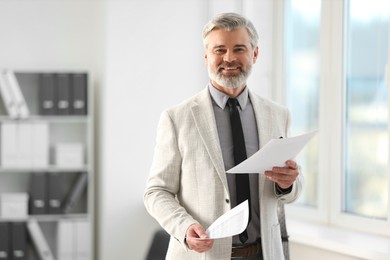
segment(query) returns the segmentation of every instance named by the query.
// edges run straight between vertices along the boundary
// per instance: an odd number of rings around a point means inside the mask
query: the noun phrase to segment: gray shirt
[[[209,89],[212,100],[219,138],[224,164],[225,170],[228,170],[234,166],[233,147],[233,142],[230,123],[229,107],[226,106],[229,96],[221,92],[209,84]],[[247,86],[237,98],[240,106],[239,110],[245,141],[247,156],[249,157],[259,150],[259,140],[255,116],[249,96]],[[253,242],[260,237],[260,223],[259,200],[259,191],[258,174],[249,174],[251,203],[251,220],[247,228],[248,238],[247,243]],[[232,207],[237,206],[235,174],[226,174],[228,183],[231,203]],[[233,244],[242,244],[239,240],[238,236],[233,236]]]

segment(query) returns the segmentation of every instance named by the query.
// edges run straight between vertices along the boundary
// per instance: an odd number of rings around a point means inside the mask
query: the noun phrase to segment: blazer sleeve
[[[182,158],[178,146],[174,122],[166,111],[161,115],[157,131],[156,145],[151,170],[144,194],[144,203],[147,210],[151,216],[155,218],[162,227],[172,236],[187,249],[185,242],[186,231],[191,224],[198,223],[179,203],[176,197],[180,187],[181,169]]]
[[[275,193],[279,200],[280,200],[284,203],[291,203],[297,200],[302,192],[303,188],[303,184],[304,180],[303,176],[301,172],[301,168],[299,165],[299,170],[298,168],[299,173],[297,178],[293,184],[292,187],[291,191],[288,193],[283,194],[279,194],[276,189],[276,185],[274,185],[275,189]]]
[[[275,187],[275,194],[277,195],[278,199],[282,201],[284,203],[291,203],[297,200],[301,194],[303,189],[304,179],[303,175],[302,174],[302,170],[300,166],[298,164],[298,172],[299,172],[298,176],[292,186],[292,190],[288,193],[283,194],[279,194],[276,189],[276,184]],[[286,128],[285,129],[285,136],[289,136],[290,127],[291,123],[291,115],[290,111],[286,108],[285,109],[285,113],[286,117],[285,124]]]

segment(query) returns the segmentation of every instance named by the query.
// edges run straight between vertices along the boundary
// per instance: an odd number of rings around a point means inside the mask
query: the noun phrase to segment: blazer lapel
[[[262,99],[260,99],[249,91],[249,94],[253,108],[256,120],[257,128],[259,139],[259,148],[263,147],[273,136],[272,135],[273,120],[271,110],[269,106],[263,103]],[[260,203],[260,211],[264,211],[266,203],[264,193],[266,190],[266,178],[264,174],[259,174],[259,181]],[[261,216],[261,223],[264,223],[264,213]]]
[[[217,130],[214,112],[212,107],[211,98],[207,88],[202,91],[194,101],[193,105],[191,107],[192,114],[195,122],[196,127],[202,139],[203,143],[218,174],[226,190],[228,190],[228,186],[223,162],[222,153],[219,142],[218,132]]]
[[[256,120],[257,127],[259,140],[259,148],[263,147],[272,137],[272,122],[273,122],[272,118],[272,114],[270,110],[270,107],[264,104],[261,99],[259,99],[249,91],[249,94],[253,108]]]

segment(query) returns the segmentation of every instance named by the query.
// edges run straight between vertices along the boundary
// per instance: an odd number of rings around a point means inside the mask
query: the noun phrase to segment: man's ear
[[[208,62],[208,58],[206,50],[204,53],[204,61],[206,65]]]
[[[258,46],[256,46],[256,48],[254,50],[253,60],[253,64],[255,64],[257,60],[258,56]]]

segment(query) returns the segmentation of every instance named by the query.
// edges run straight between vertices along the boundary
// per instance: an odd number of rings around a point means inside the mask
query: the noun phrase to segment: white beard
[[[217,70],[217,72],[212,71],[209,66],[208,69],[209,76],[211,80],[216,82],[220,86],[233,89],[238,88],[244,85],[250,74],[252,66],[250,66],[247,71],[241,71],[239,75],[237,76],[225,76]]]

